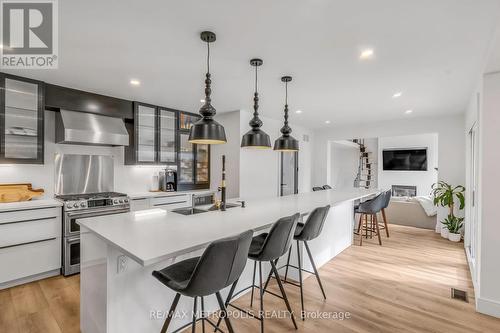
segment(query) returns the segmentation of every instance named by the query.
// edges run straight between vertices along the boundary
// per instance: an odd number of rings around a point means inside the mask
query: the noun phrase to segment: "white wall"
[[[213,145],[211,148],[211,173],[210,177],[211,183],[210,188],[215,191],[221,185],[222,173],[222,155],[226,154],[226,193],[228,198],[238,198],[240,194],[240,118],[239,111],[232,111],[234,112],[221,113],[216,116],[217,121],[224,126],[226,134],[227,142],[226,144],[218,145]]]
[[[382,153],[384,149],[426,148],[427,148],[427,171],[395,171],[383,170],[383,163],[378,163],[378,187],[385,189],[390,189],[392,185],[406,185],[417,186],[417,195],[429,195],[432,185],[437,181],[438,173],[435,169],[438,165],[438,135],[434,133],[425,133],[427,134],[407,135],[403,136],[385,137],[379,137],[378,160],[383,161]]]
[[[280,153],[271,150],[240,149],[241,164],[240,175],[240,197],[247,198],[273,196],[277,196],[279,192],[280,172],[279,162],[280,158]],[[312,148],[312,133],[305,129],[293,123],[291,123],[293,137],[299,140],[299,155],[298,188],[299,192],[307,192],[311,191],[311,170]],[[264,124],[262,128],[265,132],[269,134],[271,139],[271,145],[274,145],[274,141],[281,135],[280,130],[283,125],[282,121],[261,117]],[[240,132],[241,136],[247,132],[250,128],[248,124],[251,118],[252,114],[246,111],[241,111],[240,124],[241,128]],[[309,142],[304,141],[304,135],[309,135]]]
[[[464,114],[459,115],[432,117],[412,117],[390,121],[376,122],[372,123],[335,126],[315,131],[313,159],[314,160],[313,179],[313,184],[324,184],[327,179],[328,142],[350,138],[366,138],[409,135],[427,133],[437,133],[439,138],[438,149],[438,157],[439,171],[438,180],[443,180],[453,184],[464,184],[465,180],[465,154],[464,145],[465,141],[464,134]],[[438,222],[447,216],[446,209],[438,209]]]
[[[484,76],[483,91],[483,106],[480,110],[479,122],[480,126],[480,178],[479,183],[480,199],[480,252],[478,277],[479,281],[479,298],[477,304],[479,311],[500,317],[500,288],[498,282],[500,278],[500,266],[498,256],[500,252],[500,225],[498,215],[498,204],[500,181],[498,174],[498,167],[500,163],[500,150],[498,146],[500,139],[500,73],[493,73]]]
[[[224,125],[228,139],[228,144],[215,146],[212,148],[211,188],[216,189],[220,184],[220,156],[226,153],[228,198],[240,197],[245,199],[259,197],[270,197],[278,195],[279,185],[279,166],[280,154],[271,149],[267,150],[240,148],[241,137],[250,129],[248,123],[252,116],[250,112],[241,110],[217,115],[217,120]],[[299,156],[299,192],[306,192],[311,190],[312,133],[292,123],[293,135],[299,142],[300,147]],[[264,125],[262,129],[271,136],[271,146],[280,134],[279,130],[282,126],[282,121],[261,117]],[[304,135],[309,135],[309,142],[304,141]]]
[[[358,146],[347,145],[334,141],[331,145],[331,171],[329,185],[337,189],[353,188],[355,179],[357,175],[360,151]]]

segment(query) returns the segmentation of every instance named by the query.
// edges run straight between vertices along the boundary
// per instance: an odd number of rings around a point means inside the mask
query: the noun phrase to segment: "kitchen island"
[[[82,229],[81,240],[81,327],[82,333],[107,332],[159,332],[175,293],[151,276],[151,272],[185,259],[200,255],[210,242],[251,229],[257,234],[266,231],[278,219],[298,212],[305,215],[317,207],[328,204],[332,206],[321,235],[309,244],[316,263],[320,267],[352,244],[354,222],[353,201],[376,194],[376,190],[352,189],[347,190],[329,190],[272,198],[248,200],[245,208],[240,207],[230,208],[223,212],[215,211],[186,216],[158,209],[148,210],[77,220]],[[182,297],[178,307],[179,314],[186,310],[186,318],[174,318],[172,325],[173,330],[190,321],[190,312],[192,308],[192,299]],[[251,284],[253,265],[249,262],[240,279],[238,290]],[[217,309],[215,297],[206,297],[207,310]],[[311,269],[307,258],[304,262],[304,268]]]

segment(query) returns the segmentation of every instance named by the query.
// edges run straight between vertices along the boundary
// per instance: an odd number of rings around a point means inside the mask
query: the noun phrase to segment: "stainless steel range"
[[[66,276],[80,272],[80,227],[77,223],[77,219],[129,212],[130,208],[129,198],[126,194],[113,192],[113,161],[111,156],[89,155],[66,155],[56,155],[56,198],[63,201],[63,214],[62,273]]]

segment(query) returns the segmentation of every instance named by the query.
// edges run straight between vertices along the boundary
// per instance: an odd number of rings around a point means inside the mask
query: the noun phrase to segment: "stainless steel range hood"
[[[69,144],[91,145],[110,146],[129,146],[129,136],[125,126],[124,121],[120,118],[111,117],[88,113],[64,110],[60,110],[56,115],[56,143]]]

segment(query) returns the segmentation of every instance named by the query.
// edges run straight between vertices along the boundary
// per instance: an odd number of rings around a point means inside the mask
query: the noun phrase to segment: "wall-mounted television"
[[[391,149],[383,150],[383,170],[392,171],[428,171],[427,162],[427,148],[419,148],[417,149]]]

